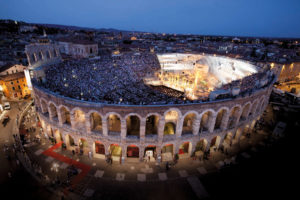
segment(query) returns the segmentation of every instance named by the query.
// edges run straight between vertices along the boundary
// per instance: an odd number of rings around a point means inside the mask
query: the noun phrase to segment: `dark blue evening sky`
[[[0,19],[7,19],[19,20],[27,22],[72,25],[97,28],[114,28],[124,30],[131,30],[168,33],[186,33],[197,34],[220,35],[259,36],[282,37],[300,37],[300,0],[0,0]]]

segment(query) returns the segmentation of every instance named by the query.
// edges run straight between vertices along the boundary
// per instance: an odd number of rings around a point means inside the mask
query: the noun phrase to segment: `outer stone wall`
[[[233,136],[231,140],[238,140],[242,132],[251,129],[267,105],[272,88],[272,84],[262,89],[256,91],[250,95],[233,99],[220,100],[212,102],[207,102],[194,104],[137,106],[117,105],[95,103],[76,100],[60,96],[41,88],[34,86],[35,99],[37,111],[41,120],[43,128],[49,135],[54,137],[67,143],[67,147],[71,149],[76,147],[69,145],[69,135],[74,139],[74,143],[80,145],[82,141],[86,141],[87,146],[84,149],[85,153],[92,152],[95,157],[104,157],[104,155],[98,155],[95,151],[95,141],[103,144],[105,150],[103,154],[108,155],[111,150],[111,145],[119,145],[122,150],[120,158],[123,162],[127,157],[127,146],[139,148],[139,160],[143,160],[146,147],[155,147],[156,158],[166,160],[167,156],[162,151],[163,147],[172,145],[171,156],[179,152],[181,145],[187,142],[189,146],[188,151],[184,153],[189,157],[193,152],[197,151],[196,146],[200,141],[204,141],[205,145],[202,145],[202,151],[206,151],[212,146],[216,148],[223,144],[226,134],[229,133]],[[158,134],[150,135],[145,135],[147,116],[156,115],[159,119],[157,127]],[[138,135],[127,135],[127,122],[128,116],[138,116],[140,126]],[[112,114],[118,116],[121,124],[120,132],[116,134],[110,134],[109,129],[108,117]],[[169,111],[177,112],[176,118],[171,120],[175,125],[175,135],[164,135],[165,124],[170,121],[166,118]],[[183,125],[185,117],[192,112],[195,116],[192,120],[192,132],[185,134],[182,133]],[[91,113],[97,113],[101,118],[101,131],[97,131],[93,130],[93,124],[91,117]],[[220,128],[215,127],[218,114],[224,110],[224,114],[219,119]],[[64,123],[68,116],[70,116],[70,123]],[[229,121],[232,126],[229,127]],[[207,120],[203,119],[208,116]]]

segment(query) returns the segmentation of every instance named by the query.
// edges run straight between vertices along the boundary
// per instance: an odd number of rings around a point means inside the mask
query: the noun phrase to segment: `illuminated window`
[[[13,90],[15,90],[15,87],[12,87]]]
[[[10,83],[13,84],[13,82]]]

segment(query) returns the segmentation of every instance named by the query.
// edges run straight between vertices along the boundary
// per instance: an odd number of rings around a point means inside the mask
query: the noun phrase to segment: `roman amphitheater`
[[[173,159],[174,155],[178,154],[180,159],[209,150],[213,151],[232,142],[237,142],[243,134],[248,133],[252,129],[267,105],[273,84],[276,80],[276,75],[267,64],[259,66],[242,60],[212,55],[198,54],[179,54],[125,53],[119,56],[105,57],[98,59],[87,59],[64,61],[41,66],[33,70],[32,80],[36,109],[44,131],[58,142],[63,141],[68,149],[83,150],[84,154],[92,153],[93,157],[102,158],[110,154],[113,159],[121,162],[134,161],[142,161],[145,156],[150,156],[152,161],[165,161]]]

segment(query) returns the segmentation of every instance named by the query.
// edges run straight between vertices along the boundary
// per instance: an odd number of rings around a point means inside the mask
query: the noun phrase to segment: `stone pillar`
[[[193,124],[193,135],[198,135],[200,126],[200,122],[201,122],[200,116],[197,115],[196,119],[194,119]]]
[[[108,131],[107,118],[103,119],[102,120],[102,130],[103,136],[108,136]]]
[[[74,113],[70,113],[70,120],[72,129],[75,129],[75,114]]]
[[[165,120],[164,119],[160,119],[162,120],[159,120],[158,127],[158,141],[162,142],[164,133]]]
[[[145,137],[146,125],[146,119],[144,118],[142,118],[140,122],[140,141],[143,142],[145,141]]]
[[[85,115],[85,123],[87,135],[88,134],[92,133],[91,132],[91,128],[92,130],[91,126],[90,117],[91,116]]]
[[[58,116],[59,124],[61,127],[63,124],[62,114],[60,110],[58,110],[57,112]]]
[[[225,115],[226,116],[222,116],[221,126],[221,130],[223,131],[227,129],[229,119],[230,113],[228,110]]]
[[[234,122],[234,127],[236,127],[239,123],[242,113],[242,108],[239,113],[237,118],[236,119],[235,124]]]
[[[161,149],[163,149],[159,146],[156,147],[156,152],[157,158],[156,159],[158,160],[156,161],[160,163],[161,161]]]
[[[127,130],[126,129],[126,119],[120,119],[121,121],[121,139],[125,139],[126,137]]]
[[[176,138],[180,138],[182,134],[183,124],[183,120],[184,120],[182,117],[178,119],[176,125]]]
[[[127,146],[123,145],[122,145],[121,149],[122,148],[121,164],[123,164],[127,156]]]
[[[177,143],[173,144],[173,156],[176,156],[174,155],[179,153],[179,148],[181,144]]]
[[[209,125],[208,129],[209,133],[212,133],[214,130],[216,120],[217,114],[213,114],[209,123]]]
[[[143,162],[144,156],[144,151],[145,147],[144,146],[140,146],[142,147],[139,147],[139,158],[140,162]]]

